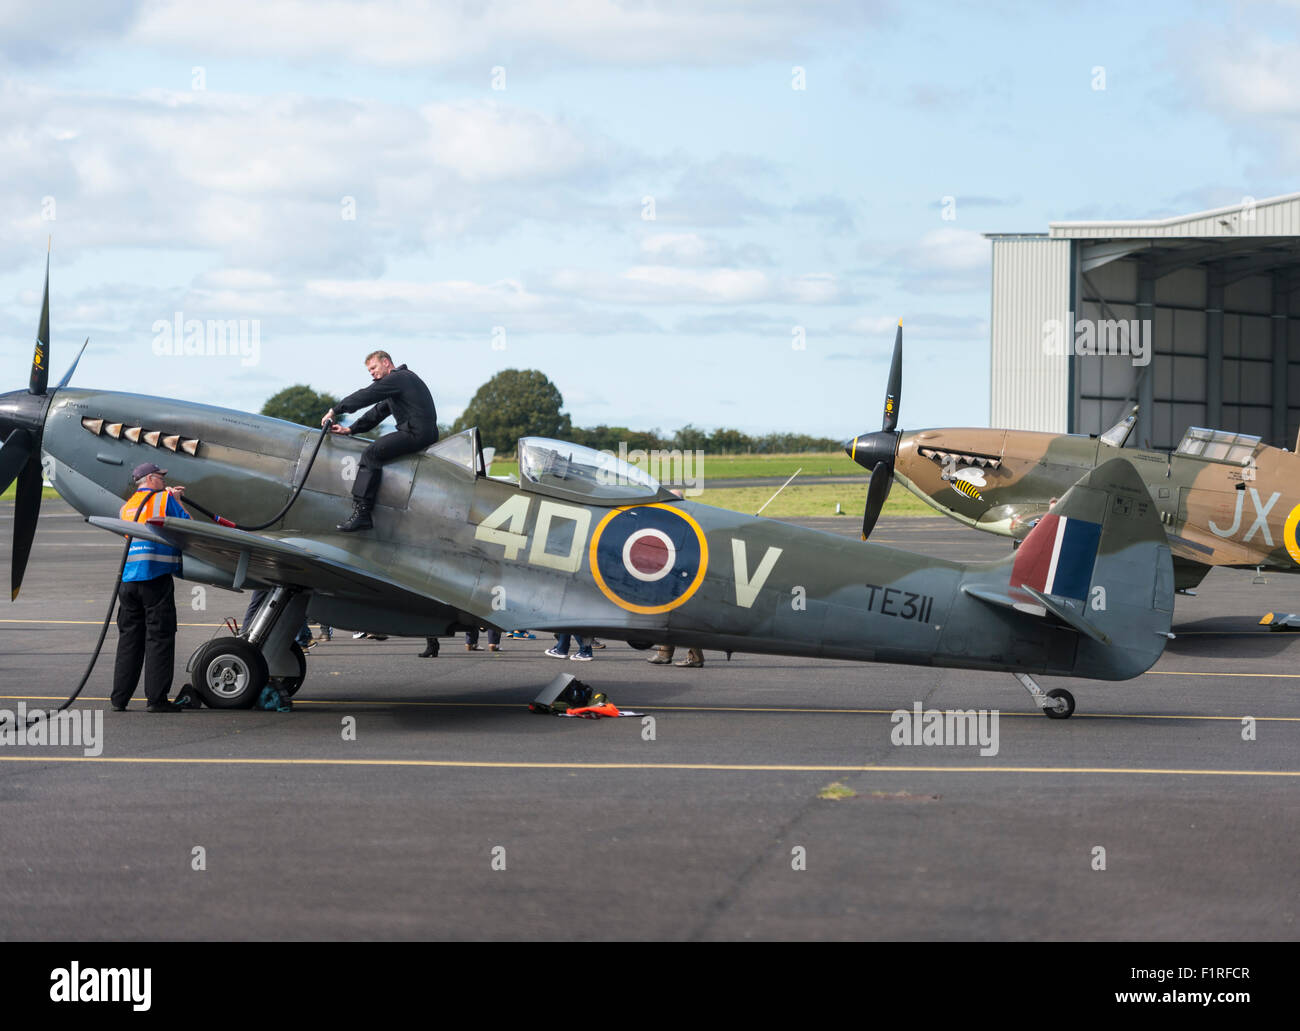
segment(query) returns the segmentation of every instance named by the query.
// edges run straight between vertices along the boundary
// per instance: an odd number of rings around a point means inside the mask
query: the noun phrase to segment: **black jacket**
[[[370,405],[374,406],[351,425],[353,432],[364,432],[373,428],[390,415],[395,419],[398,430],[433,443],[438,438],[436,409],[429,390],[422,380],[404,364],[369,386],[349,395],[333,407],[339,417]]]

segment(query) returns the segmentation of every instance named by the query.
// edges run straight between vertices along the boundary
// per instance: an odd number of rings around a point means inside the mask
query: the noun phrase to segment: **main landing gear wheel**
[[[267,664],[260,650],[242,638],[222,637],[214,639],[201,647],[193,662],[194,687],[207,705],[215,709],[251,708],[268,682]]]
[[[1047,698],[1054,700],[1056,704],[1043,710],[1047,717],[1053,719],[1068,719],[1075,710],[1075,702],[1073,696],[1065,689],[1055,689],[1047,692]]]
[[[305,680],[306,672],[306,663],[305,654],[302,649],[297,643],[293,641],[290,645],[290,651],[297,664],[298,672],[296,676],[286,677],[271,677],[268,681],[270,685],[279,689],[284,696],[291,697],[299,690]]]

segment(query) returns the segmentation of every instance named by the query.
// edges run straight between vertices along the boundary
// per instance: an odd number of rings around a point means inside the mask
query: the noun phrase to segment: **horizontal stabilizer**
[[[988,603],[1032,615],[1044,617],[1050,614],[1063,623],[1081,632],[1103,644],[1111,644],[1110,637],[1089,623],[1077,613],[1031,587],[1026,586],[1016,590],[1001,591],[985,586],[967,584],[962,587],[963,592]]]

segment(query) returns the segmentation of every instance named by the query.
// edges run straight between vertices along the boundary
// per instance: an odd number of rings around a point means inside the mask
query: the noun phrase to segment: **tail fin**
[[[1153,665],[1163,652],[1172,620],[1174,578],[1169,546],[1154,503],[1132,464],[1118,457],[1103,464],[1078,481],[1033,528],[1011,560],[1002,565],[1006,581],[963,584],[963,591],[981,600],[1070,626],[1081,634],[1073,672],[1079,676],[1123,680],[1140,674]]]

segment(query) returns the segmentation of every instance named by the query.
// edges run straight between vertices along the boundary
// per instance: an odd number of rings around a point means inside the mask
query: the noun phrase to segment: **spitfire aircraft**
[[[1191,427],[1173,453],[1124,447],[1136,420],[1136,406],[1108,432],[1094,436],[997,429],[947,428],[905,432],[897,431],[902,352],[901,326],[896,337],[888,391],[886,424],[880,432],[858,436],[845,447],[852,458],[872,473],[864,538],[869,534],[894,478],[928,505],[970,527],[1019,540],[1027,538],[1042,515],[1084,474],[1120,456],[1134,466],[1154,501],[1172,552],[1178,592],[1196,587],[1214,566],[1300,571],[1300,455],[1262,444],[1258,436]]]
[[[641,646],[664,643],[748,652],[1011,672],[1051,718],[1068,718],[1075,704],[1067,690],[1042,691],[1031,677],[1039,674],[1110,680],[1135,678],[1159,659],[1169,635],[1174,591],[1170,553],[1156,507],[1131,463],[1119,458],[1085,471],[1038,523],[1015,555],[994,563],[946,561],[682,500],[640,470],[606,453],[542,437],[520,439],[518,481],[487,476],[477,430],[466,430],[385,467],[371,532],[336,533],[364,442],[204,404],[68,386],[71,371],[48,389],[48,266],[45,299],[29,387],[0,396],[0,490],[17,478],[11,589],[17,598],[39,518],[42,462],[56,491],[94,525],[120,535],[152,537],[181,550],[180,577],[233,590],[266,588],[268,597],[237,636],[221,632],[197,649],[187,665],[199,696],[213,708],[250,707],[269,680],[291,693],[302,687],[307,665],[292,638],[306,616],[339,628],[409,636],[443,635],[478,626],[597,634]],[[185,502],[221,513],[223,520],[161,518],[132,523],[118,518],[132,467],[154,457],[165,460],[173,480],[186,484]],[[260,533],[237,528],[267,520],[289,506]]]

